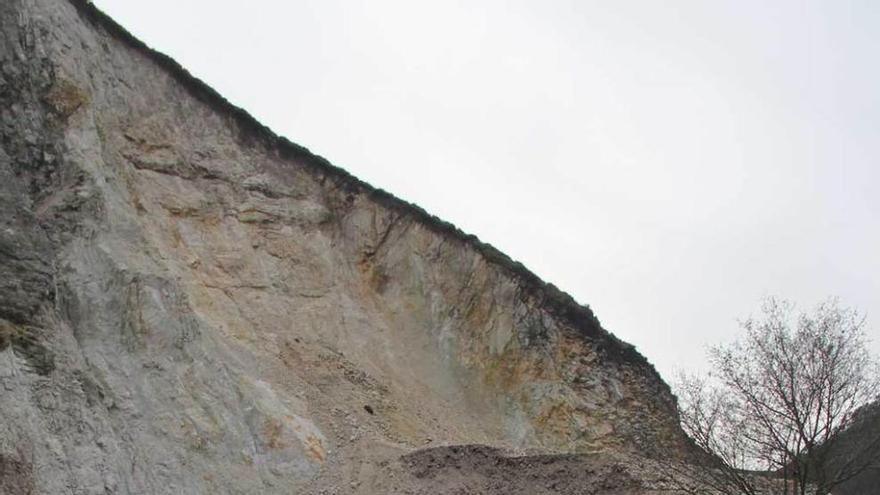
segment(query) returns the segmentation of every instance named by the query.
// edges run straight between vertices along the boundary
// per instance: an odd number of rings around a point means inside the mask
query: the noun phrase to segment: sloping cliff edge
[[[258,121],[245,110],[232,104],[207,84],[192,74],[170,57],[151,48],[134,36],[88,0],[68,0],[84,18],[134,50],[144,55],[175,78],[192,96],[222,115],[227,116],[236,122],[240,139],[257,142],[269,150],[273,150],[280,159],[295,165],[309,167],[317,174],[330,178],[336,188],[355,194],[365,194],[388,209],[411,218],[440,235],[448,236],[479,253],[488,261],[505,269],[508,276],[515,278],[526,293],[537,298],[544,309],[581,331],[610,359],[617,359],[649,368],[656,374],[656,370],[634,346],[619,339],[604,329],[590,308],[578,303],[569,295],[552,284],[543,281],[526,267],[492,246],[479,240],[476,236],[463,232],[452,224],[432,215],[417,205],[408,202],[361,180],[304,147],[278,135]]]
[[[379,493],[403,454],[474,443],[536,456],[677,452],[683,446],[673,395],[651,365],[635,349],[603,329],[591,311],[494,248],[386,192],[376,189],[266,128],[167,57],[148,48],[88,2],[79,0],[8,0],[0,6],[0,386],[0,489],[16,493],[317,493],[331,486],[335,492]],[[473,458],[495,459],[495,451],[475,449]]]

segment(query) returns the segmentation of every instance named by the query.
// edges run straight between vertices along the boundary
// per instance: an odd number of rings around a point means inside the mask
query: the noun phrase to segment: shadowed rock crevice
[[[22,495],[36,495],[33,477],[33,466],[31,462],[22,458],[19,453],[11,454],[0,453],[0,493],[4,493]]]

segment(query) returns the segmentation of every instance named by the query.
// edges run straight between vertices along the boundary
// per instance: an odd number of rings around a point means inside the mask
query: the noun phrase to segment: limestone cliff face
[[[420,448],[457,444],[481,444],[539,454],[641,451],[678,448],[682,439],[670,390],[640,354],[602,329],[592,313],[502,254],[415,207],[363,183],[259,125],[164,56],[152,52],[88,4],[77,0],[2,0],[0,10],[0,395],[0,493],[311,493],[326,489],[357,492],[371,476],[387,476],[370,466]]]

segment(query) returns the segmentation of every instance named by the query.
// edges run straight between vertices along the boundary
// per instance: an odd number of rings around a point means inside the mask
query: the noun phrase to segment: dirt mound
[[[562,454],[558,455],[512,455],[496,448],[476,445],[438,447],[421,450],[403,456],[380,471],[381,475],[372,489],[377,493],[394,493],[418,495],[439,494],[495,494],[518,495],[558,494],[586,495],[593,494],[624,495],[646,493],[628,467],[619,462],[597,455]]]

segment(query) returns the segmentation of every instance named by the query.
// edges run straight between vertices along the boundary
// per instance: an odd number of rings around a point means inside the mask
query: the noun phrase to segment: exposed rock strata
[[[354,492],[359,473],[379,469],[370,463],[435,445],[482,444],[540,454],[676,450],[681,444],[673,397],[651,365],[631,347],[602,329],[592,312],[493,248],[385,192],[373,188],[265,128],[165,57],[149,50],[84,0],[4,0],[0,7],[0,409],[0,488],[15,493],[285,493],[316,490],[316,480],[335,480],[334,491]]]

